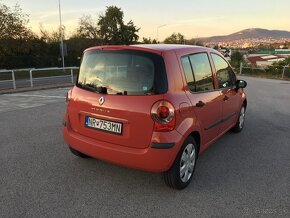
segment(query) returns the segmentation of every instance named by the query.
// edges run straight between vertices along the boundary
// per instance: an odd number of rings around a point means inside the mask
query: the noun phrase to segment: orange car
[[[125,166],[153,172],[164,172],[164,177],[166,184],[174,188],[183,189],[190,183],[194,172],[198,155],[221,136],[229,130],[239,132],[243,129],[244,125],[247,102],[243,89],[248,84],[244,81],[237,79],[232,69],[226,60],[215,50],[203,47],[180,45],[159,45],[109,46],[100,46],[87,49],[84,53],[76,85],[67,93],[67,107],[63,124],[63,136],[73,154],[83,158],[92,157]]]

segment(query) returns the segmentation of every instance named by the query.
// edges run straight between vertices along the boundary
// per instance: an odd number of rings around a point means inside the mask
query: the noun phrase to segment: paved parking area
[[[65,94],[68,89],[47,90],[6,95],[0,95],[1,108],[0,119],[0,217],[133,217],[286,217],[290,216],[290,83],[286,82],[244,77],[248,82],[247,92],[248,96],[248,106],[245,130],[239,134],[228,133],[209,148],[198,160],[196,171],[192,183],[187,189],[180,191],[173,190],[166,187],[160,174],[148,173],[121,167],[92,159],[81,159],[72,155],[63,141],[61,133],[61,124],[65,108]]]
[[[0,113],[3,112],[12,111],[22,109],[38,107],[57,102],[64,102],[66,94],[66,92],[70,89],[68,88],[57,88],[59,89],[40,90],[21,93],[10,94],[6,94],[0,95]]]

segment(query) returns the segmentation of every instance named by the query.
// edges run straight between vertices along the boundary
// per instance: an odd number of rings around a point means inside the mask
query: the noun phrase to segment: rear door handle
[[[227,96],[226,95],[223,99],[223,101],[225,101],[229,100],[229,97]]]
[[[205,106],[205,103],[201,101],[200,100],[197,104],[196,102],[196,107],[201,107]]]

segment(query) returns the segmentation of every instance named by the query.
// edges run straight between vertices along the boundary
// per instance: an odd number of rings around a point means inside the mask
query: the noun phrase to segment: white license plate
[[[104,120],[90,117],[86,116],[85,119],[85,127],[88,127],[100,130],[105,131],[112,133],[118,134],[122,134],[122,123],[120,123]]]

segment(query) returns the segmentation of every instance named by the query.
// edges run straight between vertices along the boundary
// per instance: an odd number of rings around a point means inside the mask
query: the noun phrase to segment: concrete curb
[[[65,83],[63,84],[46,85],[40,86],[36,86],[32,88],[30,87],[23,88],[11,89],[0,90],[0,94],[10,94],[24,92],[34,91],[41,90],[51,89],[58,88],[72,87],[74,85],[71,83]]]

